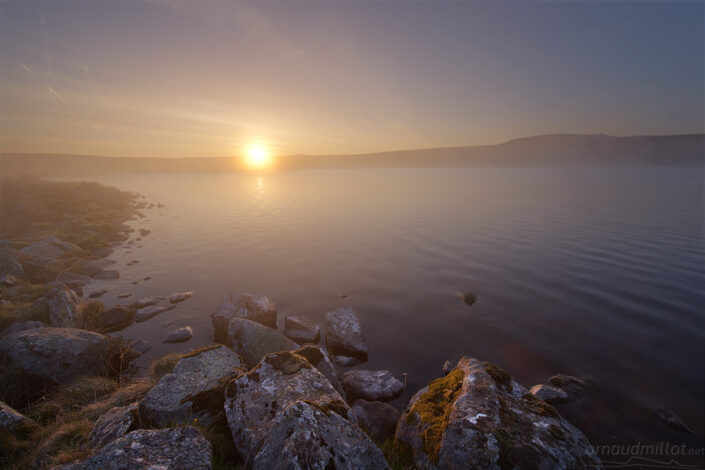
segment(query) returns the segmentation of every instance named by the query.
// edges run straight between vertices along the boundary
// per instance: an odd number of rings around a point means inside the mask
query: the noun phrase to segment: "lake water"
[[[122,331],[126,337],[147,339],[154,344],[150,357],[201,346],[209,341],[211,314],[225,295],[234,291],[265,293],[278,302],[280,330],[287,314],[304,313],[324,325],[324,312],[351,305],[360,318],[370,349],[369,362],[359,367],[389,369],[399,377],[408,373],[408,397],[439,374],[445,360],[468,355],[500,364],[528,388],[559,372],[584,374],[594,379],[597,388],[580,403],[558,406],[562,414],[585,432],[594,444],[663,441],[703,446],[705,379],[705,321],[702,168],[442,169],[325,170],[264,174],[185,174],[96,177],[97,181],[140,193],[166,207],[145,210],[146,218],[130,224],[153,232],[131,246],[118,247],[111,257],[122,274],[118,281],[95,281],[83,290],[106,287],[112,290],[101,299],[108,305],[118,303],[117,293],[133,292],[132,299],[193,289],[195,296],[172,310]],[[696,433],[678,434],[656,420],[649,410],[660,406],[675,411]],[[166,332],[183,324],[194,327],[194,339],[182,345],[159,344]],[[458,299],[460,291],[474,291],[480,299],[470,308]],[[176,320],[168,328],[160,324],[165,320]],[[126,266],[134,258],[141,263]]]

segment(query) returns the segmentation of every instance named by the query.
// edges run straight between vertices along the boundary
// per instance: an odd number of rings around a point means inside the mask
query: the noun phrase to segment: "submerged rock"
[[[361,399],[355,402],[352,410],[360,426],[365,429],[373,440],[381,442],[389,438],[393,437],[397,424],[401,415],[399,411],[390,404],[377,401],[368,401]]]
[[[584,397],[588,389],[591,384],[591,380],[583,377],[571,376],[560,374],[550,377],[549,381],[553,386],[558,388],[567,394],[567,401],[576,401]]]
[[[98,418],[94,424],[85,444],[86,447],[98,449],[123,436],[134,429],[138,421],[137,410],[138,412],[138,403],[136,402],[129,405],[112,408]]]
[[[513,468],[517,469],[592,468],[601,466],[588,441],[582,433],[562,418],[555,409],[535,397],[511,378],[508,373],[495,365],[464,356],[447,376],[433,381],[414,396],[397,427],[396,438],[412,448],[418,469]]]
[[[106,289],[97,289],[99,290],[91,291],[88,296],[90,298],[96,298],[100,297],[109,291]]]
[[[281,352],[268,355],[254,368],[229,383],[225,390],[225,413],[238,452],[243,456],[256,456],[269,436],[272,420],[298,401],[305,401],[328,413],[336,413],[347,419],[350,419],[350,409],[339,394],[325,377],[302,356],[291,352]]]
[[[165,469],[212,470],[212,448],[209,442],[198,429],[191,426],[183,426],[169,429],[145,429],[133,431],[107,445],[91,456],[67,465],[54,467],[58,470],[131,469],[148,469],[152,470]]]
[[[241,355],[247,367],[254,367],[267,354],[282,351],[288,351],[298,349],[299,345],[273,329],[256,322],[241,318],[234,318],[230,320],[228,331],[228,344],[232,345],[233,349]]]
[[[179,292],[177,293],[173,293],[169,298],[169,302],[173,304],[181,302],[186,300],[192,297],[193,293],[194,292]]]
[[[135,352],[135,357],[137,357],[144,354],[152,348],[151,344],[144,339],[140,338],[130,344],[130,349]]]
[[[82,375],[99,375],[105,370],[105,359],[108,353],[108,343],[106,337],[98,333],[71,328],[32,328],[0,338],[0,357],[6,365],[17,368],[45,383],[52,384],[67,384]]]
[[[449,374],[450,372],[454,367],[453,363],[451,361],[447,360],[446,360],[443,365],[442,371],[444,375],[444,376]]]
[[[367,361],[368,351],[368,347],[365,341],[361,326],[357,317],[353,309],[349,307],[345,307],[326,314],[326,342],[328,351],[334,356],[339,356],[352,357],[362,362]]]
[[[165,297],[161,296],[154,296],[156,297],[151,297],[143,298],[135,302],[134,304],[136,308],[142,308],[152,306],[165,299]]]
[[[208,390],[217,387],[221,379],[232,377],[244,371],[240,357],[228,347],[219,345],[214,347],[197,350],[183,356],[177,363],[172,372],[163,376],[157,384],[148,392],[140,402],[139,410],[142,418],[150,421],[159,426],[164,426],[191,422],[196,417],[205,425],[215,419],[208,411],[202,411],[194,408],[193,403],[188,397]]]
[[[190,326],[186,326],[175,330],[169,333],[162,341],[162,343],[176,343],[185,342],[191,339],[193,332],[192,328]]]
[[[211,316],[216,341],[222,342],[227,338],[230,321],[235,318],[240,318],[256,322],[276,329],[277,325],[276,315],[277,309],[276,303],[268,297],[254,294],[246,294],[232,293],[223,299],[218,308]]]
[[[35,422],[28,418],[0,400],[0,430],[5,431],[12,431],[22,425],[31,424]]]
[[[21,331],[30,330],[28,329],[47,327],[48,325],[40,321],[27,321],[25,322],[17,322],[13,323],[8,326],[0,333],[0,337],[7,336]]]
[[[298,315],[294,316],[287,316],[285,322],[285,330],[284,335],[300,344],[311,343],[317,343],[320,339],[320,327],[305,315]]]
[[[119,271],[115,270],[104,270],[92,277],[96,278],[94,279],[105,280],[114,280],[119,278],[120,276]]]
[[[289,469],[294,470],[320,469],[379,470],[390,469],[381,451],[359,427],[335,412],[317,406],[307,401],[297,401],[276,416],[270,422],[268,434],[254,456],[252,466],[253,470]]]
[[[347,396],[350,402],[360,398],[369,401],[387,401],[396,398],[402,391],[404,386],[402,382],[393,376],[391,372],[384,370],[371,371],[369,370],[351,370],[343,373],[342,383]]]
[[[471,292],[467,292],[462,294],[461,295],[461,299],[466,305],[471,306],[478,300],[478,296],[475,293]]]
[[[669,427],[674,430],[678,432],[685,433],[692,433],[692,430],[672,411],[662,408],[658,408],[654,411],[658,419],[659,419]]]
[[[529,392],[537,398],[545,402],[550,404],[557,403],[564,403],[568,401],[568,396],[566,392],[559,388],[549,385],[544,384],[540,384],[532,387]]]
[[[135,313],[134,318],[136,322],[142,322],[147,320],[157,315],[158,314],[171,309],[175,307],[171,306],[171,307],[152,305],[154,306],[150,306],[138,309]]]

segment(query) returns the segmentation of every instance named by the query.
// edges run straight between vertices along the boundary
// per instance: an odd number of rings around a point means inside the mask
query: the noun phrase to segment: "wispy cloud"
[[[66,103],[66,100],[50,86],[48,84],[46,87],[48,91],[50,97],[57,99],[63,103]]]
[[[35,73],[31,68],[21,61],[18,60],[17,62],[29,75],[33,76],[37,75]]]

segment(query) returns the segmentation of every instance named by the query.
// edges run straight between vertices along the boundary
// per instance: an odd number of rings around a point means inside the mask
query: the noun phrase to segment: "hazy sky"
[[[604,133],[619,135],[703,132],[703,3],[490,3],[324,2],[209,3],[195,0],[138,2],[0,2],[0,151],[147,156],[234,156],[251,142],[261,142],[277,154],[346,153],[441,146],[496,143],[518,136],[557,132]]]

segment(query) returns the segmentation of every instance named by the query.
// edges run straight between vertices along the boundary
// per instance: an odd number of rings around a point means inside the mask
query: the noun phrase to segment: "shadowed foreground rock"
[[[26,373],[50,384],[59,384],[68,383],[81,375],[100,375],[104,370],[106,356],[108,352],[108,344],[106,336],[93,332],[71,328],[51,328],[34,328],[3,337],[0,341],[0,358],[6,365],[20,369]]]
[[[241,355],[248,368],[255,366],[267,354],[282,351],[288,351],[298,349],[300,345],[287,338],[276,330],[262,325],[256,322],[240,318],[235,318],[230,320],[228,331],[228,339],[226,344],[232,345],[233,349]]]
[[[193,409],[193,404],[187,397],[217,387],[221,379],[233,376],[244,371],[240,358],[236,353],[226,346],[219,345],[214,347],[197,350],[186,355],[179,360],[172,372],[163,376],[160,380],[141,400],[139,409],[141,417],[160,426],[164,426],[190,422],[196,417],[206,425],[213,417]]]
[[[96,449],[102,447],[123,436],[135,426],[138,420],[137,412],[138,408],[138,403],[136,402],[129,405],[112,408],[98,418],[94,424],[85,444],[86,448],[92,448]]]
[[[74,463],[54,468],[62,470],[91,470],[102,469],[119,470],[148,469],[155,470],[159,469],[208,470],[212,469],[212,451],[211,444],[198,429],[190,426],[156,430],[137,430],[132,432],[104,447],[92,456]]]
[[[12,431],[22,424],[32,423],[34,422],[0,400],[0,430],[8,431]]]
[[[490,469],[513,468],[517,469],[600,468],[600,460],[591,453],[589,443],[583,434],[560,416],[555,409],[533,396],[499,367],[465,356],[446,377],[434,380],[411,399],[407,412],[400,418],[395,437],[412,448],[418,469],[460,469],[475,468]]]
[[[353,407],[353,412],[358,422],[359,426],[365,429],[372,438],[376,441],[382,442],[387,439],[393,437],[398,422],[400,417],[400,412],[390,404],[376,401],[368,401],[360,399],[356,401]]]
[[[292,352],[304,357],[325,376],[331,384],[343,398],[345,395],[344,390],[333,364],[325,351],[320,346],[314,345],[306,345]]]
[[[360,323],[353,309],[348,307],[344,307],[335,311],[326,313],[326,343],[329,353],[333,355],[335,360],[337,356],[341,356],[345,358],[353,358],[359,361],[363,362],[367,361],[368,353],[368,347],[366,343]],[[341,363],[347,365],[347,360]]]

